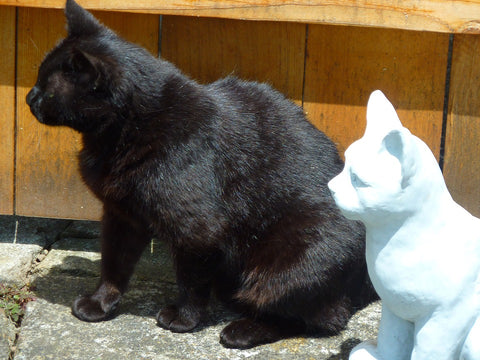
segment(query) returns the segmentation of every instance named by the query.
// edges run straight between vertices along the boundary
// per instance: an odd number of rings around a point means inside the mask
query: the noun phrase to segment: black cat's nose
[[[32,106],[32,104],[34,100],[40,92],[40,91],[35,85],[29,92],[26,97],[26,101],[29,106]]]

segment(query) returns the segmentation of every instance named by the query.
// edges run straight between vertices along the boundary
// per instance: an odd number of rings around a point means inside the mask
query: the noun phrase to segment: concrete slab
[[[14,324],[9,321],[3,310],[0,307],[0,359],[9,359],[10,354],[16,337],[16,330]]]
[[[28,275],[33,263],[37,257],[42,251],[42,247],[36,245],[14,244],[10,244],[0,243],[0,283],[12,285],[22,286],[28,282]]]
[[[337,336],[326,338],[294,338],[248,350],[228,350],[219,344],[219,335],[223,327],[236,316],[217,304],[212,306],[207,324],[195,332],[186,334],[175,334],[157,327],[155,317],[158,310],[175,299],[177,291],[170,258],[166,246],[155,241],[146,250],[137,268],[129,289],[118,308],[116,317],[109,321],[98,323],[85,323],[75,318],[71,313],[70,305],[78,295],[93,290],[99,279],[100,260],[99,247],[99,224],[94,222],[74,222],[43,225],[35,219],[27,226],[28,220],[22,219],[22,226],[30,229],[30,235],[23,237],[22,245],[16,244],[17,257],[23,254],[26,258],[36,255],[29,246],[36,246],[35,251],[40,251],[29,270],[27,278],[35,287],[36,300],[28,304],[15,347],[14,360],[57,359],[160,359],[206,359],[210,360],[219,359],[301,359],[333,360],[348,359],[349,350],[360,341],[375,338],[380,316],[380,304],[376,303],[356,314],[351,320],[346,330]],[[0,243],[0,253],[11,244]],[[3,234],[0,238],[12,239],[12,234]],[[0,340],[5,334],[0,323]],[[17,272],[26,271],[22,266]],[[4,357],[0,351],[0,360]]]
[[[213,314],[209,324],[197,332],[185,334],[175,334],[156,327],[154,316],[157,307],[149,307],[154,303],[162,303],[167,295],[159,289],[136,288],[128,297],[119,310],[119,315],[111,321],[99,323],[88,323],[82,322],[73,317],[68,306],[57,304],[41,299],[30,304],[28,314],[23,323],[15,360],[48,359],[100,359],[104,360],[131,359],[155,359],[162,360],[203,359],[207,360],[222,359],[270,359],[274,360],[307,359],[327,360],[348,359],[348,351],[361,340],[362,334],[372,332],[375,328],[379,309],[378,304],[366,309],[355,317],[346,331],[338,336],[330,338],[294,338],[248,350],[233,350],[222,347],[218,342],[218,337],[221,330],[231,316],[218,310]],[[366,313],[374,314],[372,323],[368,327],[359,320]],[[363,327],[359,332],[358,326]]]

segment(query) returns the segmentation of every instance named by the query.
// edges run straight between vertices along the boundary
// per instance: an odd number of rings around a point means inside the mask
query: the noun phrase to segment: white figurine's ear
[[[413,175],[415,171],[415,161],[409,155],[410,151],[411,139],[411,134],[408,129],[404,128],[391,130],[383,139],[382,142],[382,147],[390,154],[396,158],[399,162],[401,166],[402,172],[402,189],[408,185],[410,179]]]
[[[382,142],[383,147],[392,155],[397,158],[401,163],[404,156],[404,139],[401,130],[392,130],[385,136]]]
[[[367,123],[364,137],[365,136],[370,137],[376,137],[383,138],[383,136],[391,130],[396,129],[401,129],[402,125],[393,106],[380,90],[375,90],[370,96],[367,106]]]

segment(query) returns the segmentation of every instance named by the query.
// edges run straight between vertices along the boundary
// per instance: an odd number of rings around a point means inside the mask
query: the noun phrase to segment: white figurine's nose
[[[337,186],[336,185],[337,181],[338,183],[338,175],[331,180],[327,183],[329,189],[332,194],[335,194]]]

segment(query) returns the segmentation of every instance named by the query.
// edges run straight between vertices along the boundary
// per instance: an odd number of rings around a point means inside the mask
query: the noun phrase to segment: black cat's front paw
[[[106,319],[109,314],[103,310],[101,305],[99,301],[93,299],[89,296],[79,296],[74,302],[72,308],[72,312],[75,316],[81,320],[89,322],[96,322],[101,321]]]
[[[157,322],[158,326],[173,332],[182,333],[190,331],[194,329],[200,322],[202,317],[202,313],[197,310],[191,309],[190,310],[187,306],[179,308],[175,305],[170,305],[160,310],[157,316]]]
[[[106,298],[101,298],[96,294],[90,296],[86,295],[81,296],[76,299],[75,300],[72,306],[72,312],[75,316],[81,320],[89,322],[96,322],[106,320],[111,317],[120,299],[120,295],[108,299]]]
[[[283,337],[278,329],[273,326],[258,322],[247,318],[246,318],[233,321],[223,329],[220,335],[220,343],[228,348],[247,349],[259,345],[273,342],[279,340]]]

